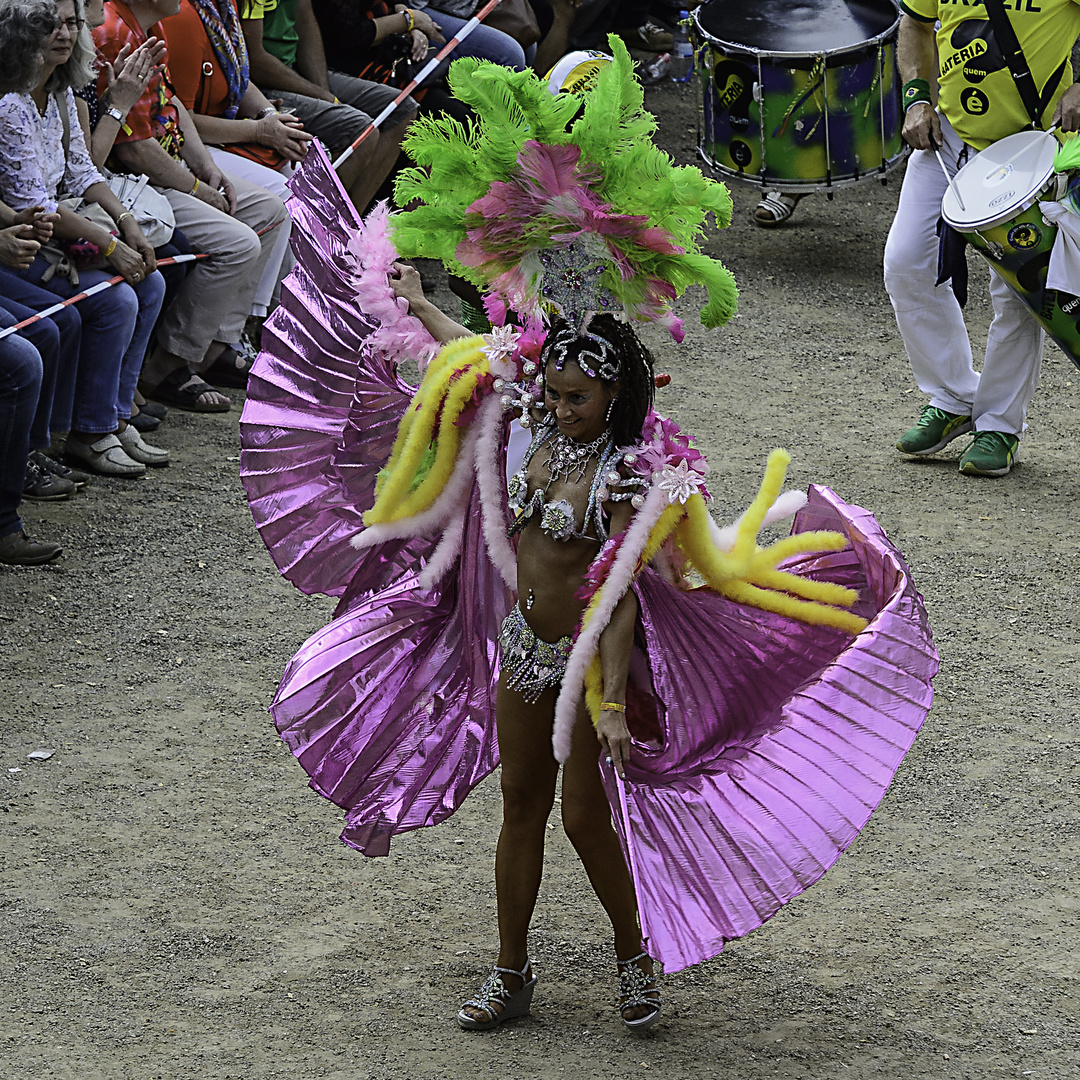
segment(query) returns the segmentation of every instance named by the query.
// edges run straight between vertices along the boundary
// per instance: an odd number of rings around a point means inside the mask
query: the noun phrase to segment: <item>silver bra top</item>
[[[607,542],[610,517],[603,509],[604,500],[621,501],[632,498],[635,488],[643,483],[638,477],[623,478],[617,468],[621,454],[609,443],[600,453],[589,491],[588,501],[582,525],[578,529],[574,506],[566,499],[548,501],[546,489],[538,488],[530,494],[527,472],[529,464],[537,451],[558,434],[554,424],[538,425],[519,470],[511,476],[508,485],[508,504],[515,518],[508,531],[510,537],[523,530],[536,513],[540,514],[540,528],[554,540],[588,539],[602,543]],[[603,489],[605,498],[599,496]]]

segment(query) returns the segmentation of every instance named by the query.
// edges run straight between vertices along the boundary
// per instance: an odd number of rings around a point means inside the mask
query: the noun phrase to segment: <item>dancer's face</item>
[[[599,379],[587,376],[577,364],[571,361],[566,363],[562,370],[557,370],[553,362],[548,363],[545,370],[544,405],[555,418],[559,431],[578,442],[589,442],[599,437],[607,426],[606,416],[610,403],[615,395],[615,387]]]

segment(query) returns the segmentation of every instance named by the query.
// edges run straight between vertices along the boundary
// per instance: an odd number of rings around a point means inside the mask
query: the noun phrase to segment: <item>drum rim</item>
[[[901,148],[895,156],[886,160],[884,167],[880,165],[861,173],[856,177],[847,172],[830,180],[790,180],[764,176],[759,172],[750,173],[732,168],[712,159],[700,142],[697,148],[699,156],[707,167],[719,174],[724,182],[733,182],[758,189],[763,192],[776,190],[788,194],[820,194],[843,188],[861,186],[872,182],[885,183],[896,169],[906,160],[910,153],[910,147],[902,143]]]
[[[704,40],[711,45],[723,45],[732,50],[759,59],[799,59],[840,56],[858,51],[887,42],[897,33],[902,14],[898,8],[896,20],[885,31],[863,41],[827,50],[793,51],[772,51],[758,49],[752,46],[725,40],[714,36],[702,26],[699,14],[706,3],[695,8],[691,14],[694,24]]]
[[[952,188],[952,183],[942,196],[941,217],[947,224],[961,233],[978,232],[998,226],[1025,212],[1040,199],[1052,184],[1053,178],[1056,174],[1052,161],[1049,170],[1045,176],[1028,195],[1010,205],[1008,209],[997,212],[992,216],[979,221],[958,223],[945,212],[945,200]],[[979,155],[975,156],[963,168],[975,162]],[[1037,134],[1050,134],[1043,130]],[[955,176],[960,176],[961,169]]]

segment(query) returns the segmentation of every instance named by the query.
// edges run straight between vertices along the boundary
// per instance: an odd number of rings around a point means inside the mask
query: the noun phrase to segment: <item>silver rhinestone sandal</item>
[[[495,966],[477,996],[465,1002],[457,1015],[457,1021],[462,1029],[480,1031],[489,1030],[510,1019],[529,1014],[537,978],[532,972],[530,964],[527,960],[523,969],[519,971]],[[517,976],[522,979],[522,985],[516,992],[509,992],[503,980],[502,975]],[[480,1019],[465,1012],[469,1007],[484,1013],[486,1018]]]
[[[659,1019],[661,1008],[660,994],[655,974],[648,974],[639,967],[639,961],[649,958],[647,952],[643,952],[625,961],[617,961],[619,976],[619,1012],[625,1026],[632,1031],[641,1031],[647,1029]],[[627,1017],[628,1011],[644,1006],[648,1011],[642,1016],[632,1019]]]

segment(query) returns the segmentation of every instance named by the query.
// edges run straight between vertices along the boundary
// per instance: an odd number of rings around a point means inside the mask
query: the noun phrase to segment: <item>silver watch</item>
[[[111,117],[117,121],[119,125],[123,126],[126,122],[126,114],[122,112],[114,106],[111,106],[106,110],[105,115]]]

